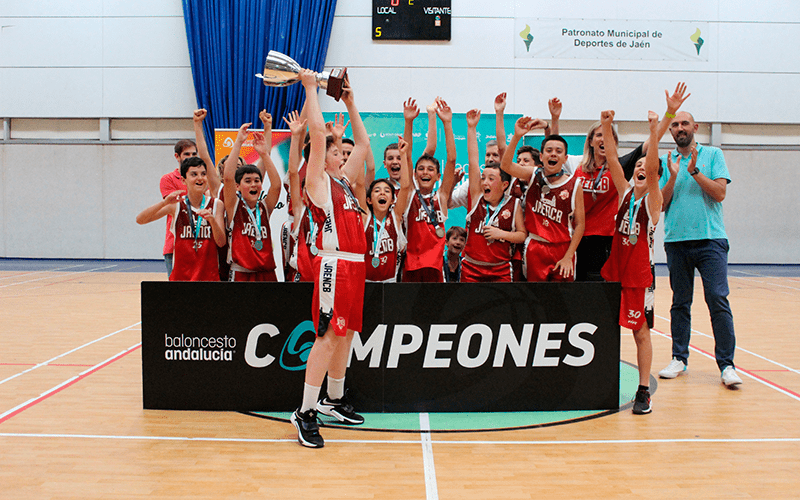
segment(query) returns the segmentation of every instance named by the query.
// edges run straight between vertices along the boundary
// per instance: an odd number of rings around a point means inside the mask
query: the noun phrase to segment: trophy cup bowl
[[[300,81],[299,74],[302,68],[293,58],[276,51],[270,51],[265,61],[263,73],[254,75],[263,80],[264,86],[283,87],[291,85]],[[344,83],[347,78],[347,68],[334,68],[328,72],[317,73],[316,78],[319,86],[327,91],[328,95],[339,101],[344,91]]]

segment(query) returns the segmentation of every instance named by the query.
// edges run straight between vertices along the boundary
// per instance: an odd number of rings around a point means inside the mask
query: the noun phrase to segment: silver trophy
[[[261,78],[265,86],[283,87],[291,85],[300,81],[299,74],[302,69],[300,65],[290,57],[276,51],[270,51],[265,62],[263,72],[254,76]],[[327,90],[328,95],[339,101],[344,91],[343,85],[347,78],[347,68],[334,68],[328,72],[317,73],[316,78],[320,87]]]

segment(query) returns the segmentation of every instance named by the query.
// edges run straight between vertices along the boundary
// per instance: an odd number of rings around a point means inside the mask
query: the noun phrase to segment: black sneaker
[[[320,400],[317,404],[317,410],[322,414],[333,417],[345,424],[356,425],[364,423],[364,418],[355,412],[353,406],[346,400],[346,395],[339,399],[331,399],[327,396]]]
[[[300,414],[299,409],[291,414],[290,421],[297,428],[298,434],[298,440],[301,445],[313,448],[320,448],[324,446],[324,441],[319,432],[319,426],[317,420],[317,411],[312,409]]]
[[[632,410],[634,414],[646,414],[652,411],[651,403],[651,399],[649,391],[645,390],[638,390],[635,397],[634,405]]]

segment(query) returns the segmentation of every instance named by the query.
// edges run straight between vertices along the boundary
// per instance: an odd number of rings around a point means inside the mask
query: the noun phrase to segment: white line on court
[[[800,374],[800,370],[795,369],[782,364],[782,363],[775,361],[737,345],[735,349],[763,360],[780,367],[788,371],[792,372],[796,374]],[[713,335],[708,334],[691,328],[691,331],[707,338],[713,339]],[[671,323],[670,319],[660,316],[656,315],[656,317],[665,321]]]
[[[81,267],[78,265],[72,265],[59,268],[45,270],[35,271],[26,272],[21,274],[14,274],[7,276],[0,277],[0,280],[5,280],[14,278],[18,278],[31,275],[41,274],[45,272],[50,272],[61,271],[67,269],[71,269],[77,267]]]
[[[5,284],[0,286],[2,288],[34,282],[49,279],[59,278],[67,276],[74,274],[83,274],[101,270],[105,269],[109,269],[118,266],[115,264],[113,265],[105,266],[87,270],[71,272],[56,276],[47,276],[35,279]]]
[[[746,282],[750,282],[767,285],[774,287],[784,288],[796,291],[800,290],[800,287],[789,286],[781,284],[762,281],[755,278],[745,277],[729,276],[729,279],[736,279],[741,280]],[[796,295],[792,293],[779,290],[771,290],[778,293],[784,293],[794,295]]]
[[[419,413],[424,470],[426,490],[426,496],[427,500],[438,500],[438,488],[436,478],[433,455],[430,422],[428,413]]]
[[[670,438],[660,439],[619,439],[573,440],[521,441],[457,440],[431,440],[430,444],[445,445],[527,445],[531,446],[552,445],[620,445],[627,444],[688,443],[692,444],[715,443],[729,444],[744,443],[800,443],[800,437],[794,438],[692,438],[674,439]],[[230,443],[285,443],[297,446],[297,439],[233,438],[198,437],[166,436],[130,436],[71,434],[7,433],[0,433],[0,438],[64,439],[77,439],[162,441],[195,442]],[[416,446],[420,444],[420,440],[370,440],[326,439],[326,443],[361,444],[400,444]]]
[[[141,321],[129,326],[89,342],[64,353],[54,357],[44,362],[38,364],[25,370],[0,381],[0,385],[43,366],[45,366],[61,358],[93,344],[101,341],[119,333],[130,329],[141,324]]]
[[[791,398],[800,401],[800,397],[773,383],[761,379],[752,375],[745,370],[741,369],[736,372],[742,374],[750,378]],[[705,357],[715,361],[715,357],[690,345],[690,349]],[[671,337],[660,331],[654,329],[650,331],[656,333],[656,334],[664,337],[670,339]]]

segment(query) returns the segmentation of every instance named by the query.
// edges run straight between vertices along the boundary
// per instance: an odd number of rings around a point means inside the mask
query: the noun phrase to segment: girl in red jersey
[[[247,137],[250,124],[246,123],[240,127],[232,151],[225,162],[223,187],[225,206],[230,232],[229,255],[231,281],[277,281],[272,245],[269,218],[280,194],[280,177],[268,152],[264,133],[254,132],[254,147],[259,155],[270,182],[267,193],[262,192],[262,171],[254,165],[245,165],[237,168],[240,150]]]
[[[346,105],[351,123],[355,145],[347,161],[343,164],[340,151],[331,138],[326,137],[325,126],[318,100],[316,73],[302,69],[300,77],[306,92],[306,108],[311,145],[306,174],[306,190],[312,219],[320,228],[313,242],[318,252],[318,258],[314,262],[314,295],[312,299],[312,314],[317,330],[317,337],[307,359],[302,405],[289,418],[298,431],[298,440],[304,446],[318,448],[324,446],[317,422],[317,411],[349,424],[361,424],[364,420],[346,400],[344,389],[345,372],[354,333],[361,330],[365,279],[364,257],[366,249],[361,207],[350,186],[363,173],[366,155],[369,149],[369,138],[354,102],[353,93],[346,80],[342,100]],[[327,394],[324,398],[318,399],[322,383],[327,375]]]
[[[524,271],[528,281],[574,281],[575,251],[584,232],[583,190],[575,177],[563,168],[567,158],[567,143],[560,135],[550,135],[543,140],[541,158],[543,166],[539,168],[520,165],[512,161],[512,155],[520,139],[529,132],[537,128],[544,128],[545,124],[542,120],[523,117],[516,121],[514,135],[501,162],[501,169],[526,182],[528,186],[525,197],[525,226],[528,233],[524,262]]]
[[[141,212],[136,218],[137,224],[145,224],[173,214],[172,232],[175,238],[173,270],[169,277],[170,281],[220,281],[217,248],[224,246],[226,239],[223,218],[223,206],[219,200],[205,194],[208,188],[205,163],[200,157],[191,157],[182,161],[180,169],[182,180],[188,190],[186,196],[181,196],[182,191],[178,190],[171,193],[159,202]]]
[[[401,162],[400,188],[396,197],[393,184],[390,179],[376,179],[369,185],[366,202],[371,213],[363,215],[367,248],[367,253],[365,254],[366,280],[372,282],[395,282],[398,271],[399,257],[405,251],[406,238],[400,226],[400,221],[405,211],[411,189],[411,180],[406,166],[408,145],[402,138],[398,138],[398,145]]]
[[[477,136],[477,126],[480,119],[480,110],[472,109],[466,115],[468,128],[467,137],[469,160],[469,212],[466,219],[467,237],[462,263],[461,282],[511,282],[513,276],[511,261],[513,254],[512,244],[525,242],[526,237],[523,215],[518,198],[505,194],[510,182],[510,175],[501,170],[499,164],[490,162],[486,164],[482,174],[480,170]]]
[[[645,290],[652,285],[653,236],[660,216],[662,197],[659,187],[660,163],[657,144],[668,128],[670,121],[666,115],[659,125],[657,113],[650,111],[648,115],[650,134],[650,143],[656,146],[648,148],[646,157],[637,162],[633,175],[633,188],[628,182],[616,154],[616,144],[610,144],[606,146],[610,170],[618,196],[618,200],[613,239],[610,256],[602,269],[602,277],[608,281],[622,282],[619,326],[632,329],[637,349],[637,360],[639,371],[639,385],[634,402],[633,413],[642,414],[651,412],[649,388],[650,369],[652,362],[652,346],[650,336],[650,327],[645,312]],[[614,111],[602,111],[601,119],[604,135],[611,134]]]
[[[423,154],[417,161],[413,174],[417,190],[412,193],[404,217],[404,225],[406,230],[407,246],[402,278],[402,282],[444,282],[443,270],[445,241],[445,226],[449,201],[453,191],[456,160],[456,149],[452,126],[452,111],[445,101],[437,98],[435,112],[443,123],[446,141],[447,155],[443,176],[441,172],[439,161],[431,155]],[[405,121],[404,138],[409,145],[407,155],[407,169],[411,169],[411,122],[407,117]],[[434,189],[441,176],[442,181],[439,191]],[[432,128],[429,121],[429,141]],[[406,103],[407,109],[411,100]]]

